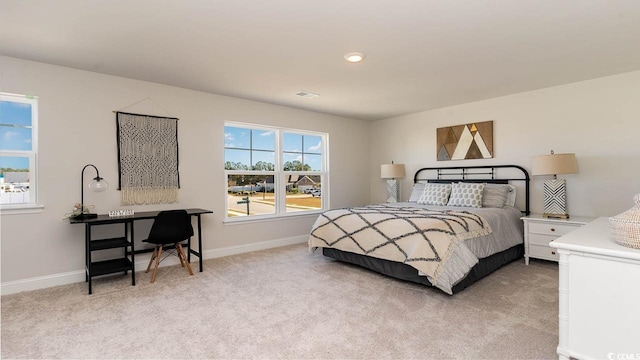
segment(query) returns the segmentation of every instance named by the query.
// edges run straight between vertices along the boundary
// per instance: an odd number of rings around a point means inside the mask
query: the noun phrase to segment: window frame
[[[0,203],[3,214],[14,214],[39,212],[44,208],[39,202],[38,169],[38,142],[39,98],[36,96],[0,92],[0,101],[5,101],[23,103],[27,103],[31,105],[31,150],[4,150],[0,149],[0,156],[17,156],[29,158],[29,183],[30,201],[23,203]]]
[[[273,131],[275,135],[274,160],[274,171],[248,170],[230,170],[224,169],[225,199],[224,223],[237,223],[269,220],[302,216],[316,215],[329,209],[329,164],[328,149],[329,133],[315,131],[272,126],[248,123],[228,121],[224,123],[224,128],[229,127],[243,128],[248,130]],[[229,216],[228,183],[229,175],[260,175],[273,176],[275,196],[274,213],[243,216]],[[303,171],[284,171],[284,133],[290,133],[320,137],[322,141],[321,154],[321,170]],[[294,211],[287,211],[286,202],[286,181],[289,175],[303,175],[321,176],[321,208],[312,210]],[[223,156],[223,168],[226,163],[226,150],[231,148],[227,148],[225,137]],[[253,148],[242,148],[247,151],[253,152]]]

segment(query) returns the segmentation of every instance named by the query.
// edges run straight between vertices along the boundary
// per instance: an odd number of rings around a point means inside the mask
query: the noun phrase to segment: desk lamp
[[[77,220],[82,220],[96,218],[97,214],[90,213],[89,210],[85,210],[83,198],[84,194],[84,173],[86,168],[90,166],[94,168],[96,172],[96,177],[88,184],[88,188],[95,192],[100,192],[105,191],[108,187],[108,183],[104,179],[99,176],[99,172],[97,168],[92,164],[88,164],[83,167],[81,174],[81,213],[73,218]]]

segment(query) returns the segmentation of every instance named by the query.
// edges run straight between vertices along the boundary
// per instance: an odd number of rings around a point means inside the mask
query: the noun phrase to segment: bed
[[[518,165],[493,165],[489,166],[478,166],[422,168],[415,172],[413,189],[408,201],[329,210],[322,213],[313,225],[308,242],[310,252],[322,247],[322,255],[344,262],[354,264],[398,279],[437,287],[449,295],[458,292],[503,266],[523,256],[523,227],[520,216],[529,214],[529,173]]]

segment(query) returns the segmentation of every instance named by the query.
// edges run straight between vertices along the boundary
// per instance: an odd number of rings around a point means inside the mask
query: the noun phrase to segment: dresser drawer
[[[553,235],[535,234],[531,233],[530,235],[529,233],[529,244],[532,245],[536,245],[548,247],[550,242],[558,238],[560,236]]]
[[[535,258],[550,260],[558,262],[559,256],[555,248],[552,248],[548,246],[530,245],[529,248],[529,256]]]
[[[528,230],[530,234],[539,234],[559,236],[565,235],[574,230],[575,230],[581,226],[577,224],[566,224],[550,223],[534,222],[530,222],[528,226]]]

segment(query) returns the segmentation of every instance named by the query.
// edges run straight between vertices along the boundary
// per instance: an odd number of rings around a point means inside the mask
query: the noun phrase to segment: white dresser
[[[557,350],[560,359],[640,359],[640,250],[629,248],[616,244],[611,236],[608,219],[603,217],[596,220],[551,242],[550,246],[558,249],[559,259],[559,344]]]

